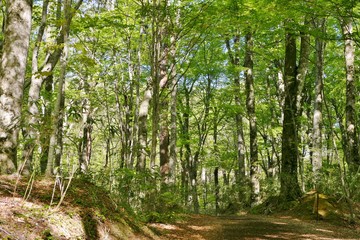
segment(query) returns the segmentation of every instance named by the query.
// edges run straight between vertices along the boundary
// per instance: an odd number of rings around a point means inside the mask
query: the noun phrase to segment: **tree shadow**
[[[332,231],[325,229],[321,229],[321,226],[315,227],[305,223],[301,223],[301,221],[290,222],[279,219],[279,221],[270,221],[265,219],[256,218],[236,217],[232,218],[226,217],[228,218],[224,218],[224,224],[222,224],[222,237],[229,240],[234,239],[285,239],[283,240],[292,239],[332,239],[338,237],[336,231]],[[341,238],[344,239],[352,239],[350,238]]]

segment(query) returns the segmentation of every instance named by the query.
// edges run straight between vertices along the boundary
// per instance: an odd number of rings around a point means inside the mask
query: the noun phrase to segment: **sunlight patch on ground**
[[[315,229],[318,231],[330,233],[333,233],[334,231],[322,229]]]
[[[278,235],[264,235],[264,237],[272,239],[284,239],[282,238]]]
[[[294,237],[297,237],[297,234],[289,232],[284,232],[280,234],[288,237],[290,237],[290,239],[297,239]]]
[[[273,222],[273,224],[280,225],[288,225],[288,223],[280,222]]]
[[[339,240],[341,239],[335,238],[323,237],[313,234],[302,234],[301,237],[306,239],[310,239],[323,240]]]
[[[156,223],[152,223],[151,225],[150,223],[150,226],[162,229],[169,230],[178,230],[183,231],[183,229],[182,229],[177,226],[169,224]]]
[[[194,230],[201,231],[209,231],[213,229],[211,226],[190,226],[188,227]]]
[[[194,234],[189,236],[190,235],[183,236],[176,234],[168,234],[167,237],[172,240],[173,239],[182,239],[187,240],[191,239],[192,240],[205,240],[207,239],[198,234]]]

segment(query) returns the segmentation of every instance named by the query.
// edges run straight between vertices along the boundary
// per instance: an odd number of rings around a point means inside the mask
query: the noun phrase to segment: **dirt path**
[[[342,239],[360,239],[360,232],[350,228],[333,225],[319,221],[304,221],[291,217],[285,216],[273,217],[253,215],[226,217],[215,217],[203,215],[194,215],[187,220],[180,223],[172,224],[152,224],[151,226],[164,235],[164,239],[187,239],[202,240],[206,239],[213,240],[255,239],[313,239],[319,240]]]

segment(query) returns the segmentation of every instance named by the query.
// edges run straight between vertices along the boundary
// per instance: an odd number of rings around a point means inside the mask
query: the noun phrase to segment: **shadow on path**
[[[249,239],[281,239],[285,240],[292,239],[334,240],[339,239],[360,239],[359,235],[351,229],[332,226],[322,222],[305,222],[295,218],[285,216],[281,217],[272,217],[255,215],[215,217],[203,215],[192,215],[186,222],[175,224],[157,224],[152,225],[167,237],[163,239],[182,239],[205,240],[226,240]]]

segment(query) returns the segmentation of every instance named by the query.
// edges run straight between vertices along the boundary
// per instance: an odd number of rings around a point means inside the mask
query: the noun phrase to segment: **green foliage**
[[[143,217],[146,222],[154,222],[163,223],[174,222],[182,218],[179,214],[184,212],[183,208],[180,204],[181,200],[179,196],[173,192],[163,192],[165,193],[156,194],[155,198],[151,200],[153,200],[155,211],[151,211],[143,213]]]
[[[190,205],[191,184],[189,178],[191,167],[196,167],[199,197],[206,188],[207,196],[202,196],[203,211],[210,212],[215,208],[215,187],[213,173],[215,167],[227,174],[229,185],[220,177],[220,207],[224,213],[233,213],[248,206],[249,192],[249,122],[246,106],[246,93],[244,78],[245,37],[246,32],[254,30],[254,42],[253,51],[258,152],[260,170],[261,198],[266,202],[254,212],[271,212],[277,203],[276,196],[280,189],[278,175],[281,169],[282,103],[285,96],[281,89],[285,50],[285,34],[284,21],[292,20],[288,27],[297,37],[298,46],[301,34],[310,34],[312,47],[316,37],[326,41],[323,96],[327,103],[323,108],[323,151],[338,151],[336,158],[341,158],[344,153],[340,123],[345,123],[346,96],[343,41],[340,18],[349,14],[349,6],[354,8],[351,12],[355,27],[359,24],[359,5],[351,1],[334,0],[304,1],[232,0],[196,1],[186,0],[182,1],[169,1],[169,6],[154,6],[152,2],[118,1],[114,9],[107,9],[102,2],[94,1],[83,6],[74,17],[68,41],[69,51],[66,72],[64,122],[64,148],[61,166],[64,174],[79,161],[84,132],[86,110],[92,115],[91,132],[88,136],[91,142],[90,172],[78,178],[89,184],[90,191],[85,200],[77,197],[76,202],[80,205],[90,202],[95,205],[102,201],[100,193],[92,188],[94,183],[111,192],[112,200],[135,213],[142,213],[146,221],[164,222],[173,220]],[[173,89],[171,67],[176,68],[177,94],[176,105],[177,131],[177,182],[172,190],[163,190],[159,167],[149,170],[149,160],[151,141],[153,98],[150,103],[145,129],[140,129],[138,115],[145,89],[153,89],[157,74],[161,60],[166,60],[167,86],[161,90],[159,109],[170,116],[169,106],[163,106],[163,100],[169,100]],[[314,189],[314,178],[309,158],[314,100],[315,54],[311,48],[310,65],[303,92],[302,115],[297,118],[299,147],[304,150],[300,182],[306,191]],[[353,200],[359,200],[359,174],[345,174],[344,181],[342,174],[348,167],[324,161],[318,186],[326,195],[344,196],[343,180]],[[39,137],[44,144],[52,130],[50,117],[45,114],[53,111],[57,94],[55,90],[60,73],[58,66],[51,72],[30,73],[32,69],[29,63],[27,79],[35,73],[47,78],[47,89],[42,88],[41,99],[37,104],[41,112],[36,129],[44,134]],[[51,52],[62,49],[63,44],[54,44],[64,19],[57,19],[56,4],[51,4],[47,24],[47,33],[38,57],[39,64]],[[238,132],[241,127],[245,142],[246,175],[240,185],[238,177]],[[41,19],[41,6],[40,1],[33,5],[33,46]],[[145,151],[147,164],[145,172],[135,169],[140,149]],[[326,33],[319,31],[311,21],[327,15]],[[139,146],[139,129],[147,132],[146,146]],[[46,144],[35,149],[36,165],[41,154],[46,153]],[[354,27],[353,39],[360,43],[358,29]],[[293,203],[279,203],[282,210],[291,207]],[[206,169],[205,180],[200,178],[200,167]],[[155,48],[160,48],[158,59],[153,59]],[[237,126],[236,116],[241,116],[243,126]],[[103,219],[104,212],[93,213],[96,218]],[[24,100],[23,108],[26,115],[28,107]],[[239,89],[233,81],[239,77]],[[195,153],[199,153],[199,158],[194,162]],[[306,15],[311,22],[304,23]],[[356,112],[360,106],[356,100]],[[231,49],[226,48],[227,39]],[[274,171],[274,177],[268,171]]]
[[[52,235],[50,230],[48,229],[47,229],[43,231],[42,234],[42,238],[45,240],[53,240],[54,239]]]

